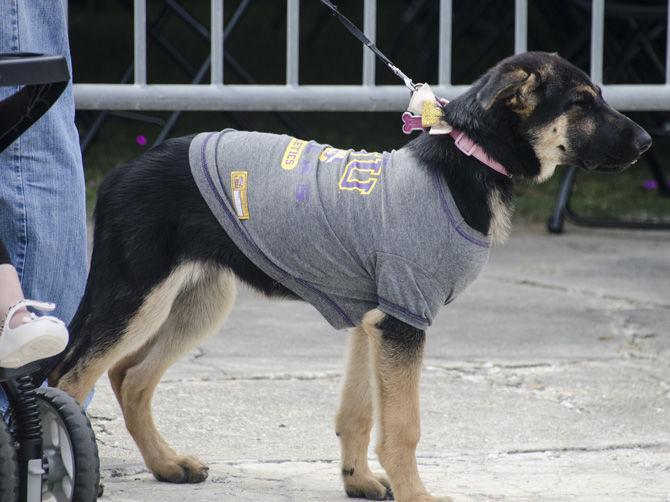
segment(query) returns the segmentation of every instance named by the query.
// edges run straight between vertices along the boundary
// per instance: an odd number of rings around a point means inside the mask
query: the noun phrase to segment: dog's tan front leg
[[[373,419],[373,407],[371,387],[371,377],[367,334],[361,327],[352,331],[349,346],[346,374],[342,390],[341,403],[336,419],[336,432],[340,440],[341,447],[342,473],[345,490],[348,496],[376,500],[385,500],[392,497],[390,486],[386,478],[373,474],[368,465],[367,455]]]
[[[419,476],[415,453],[420,436],[419,395],[419,384],[425,339],[425,333],[385,314],[378,310],[374,310],[365,315],[363,326],[367,333],[370,345],[370,357],[379,416],[380,430],[377,452],[381,463],[388,474],[395,497],[400,502],[419,502],[450,501],[449,497],[437,498],[429,495]]]

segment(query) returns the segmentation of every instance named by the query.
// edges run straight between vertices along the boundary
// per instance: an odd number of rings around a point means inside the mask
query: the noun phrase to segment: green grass
[[[578,172],[572,199],[572,208],[580,215],[598,217],[616,217],[640,219],[654,218],[670,220],[670,198],[659,196],[656,190],[650,191],[643,189],[642,184],[652,176],[642,161],[623,173],[615,174],[597,174]],[[517,216],[533,221],[540,221],[546,219],[552,209],[564,168],[559,168],[555,177],[540,185],[523,184],[517,188],[516,211]]]

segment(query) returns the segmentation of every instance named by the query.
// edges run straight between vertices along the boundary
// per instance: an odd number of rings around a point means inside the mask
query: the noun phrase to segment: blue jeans
[[[0,238],[8,249],[12,263],[18,271],[25,296],[32,299],[57,303],[56,316],[68,324],[74,315],[85,286],[87,260],[86,213],[84,176],[78,134],[74,121],[74,101],[71,83],[51,109],[0,155]],[[65,55],[71,65],[64,4],[59,1],[27,0],[0,0],[0,52],[33,52]],[[16,87],[0,87],[0,100],[17,91]],[[0,396],[0,410],[3,406],[4,396]]]

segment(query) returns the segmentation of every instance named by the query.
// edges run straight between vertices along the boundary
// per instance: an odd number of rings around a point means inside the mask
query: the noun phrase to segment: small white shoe
[[[61,352],[66,348],[69,337],[67,328],[61,320],[51,316],[37,316],[32,313],[23,317],[23,324],[11,329],[8,324],[16,312],[22,308],[31,307],[41,312],[50,312],[55,309],[55,305],[51,303],[41,302],[30,300],[23,300],[10,308],[5,317],[0,336],[0,367],[11,368],[18,368],[31,362],[53,356]]]

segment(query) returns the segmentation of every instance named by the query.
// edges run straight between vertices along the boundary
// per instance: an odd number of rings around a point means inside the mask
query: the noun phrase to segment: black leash
[[[417,87],[410,78],[406,75],[385,56],[372,41],[367,38],[363,32],[350,21],[347,17],[340,13],[337,7],[330,0],[320,0],[324,5],[331,10],[333,14],[344,26],[352,34],[375,54],[396,76],[400,78],[409,89],[413,92],[417,90]]]

